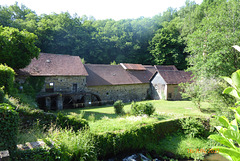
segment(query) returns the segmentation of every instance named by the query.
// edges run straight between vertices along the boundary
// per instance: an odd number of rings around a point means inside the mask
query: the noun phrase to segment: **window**
[[[73,84],[73,92],[77,92],[77,84],[75,84],[77,83]]]
[[[48,92],[54,92],[54,83],[52,82],[50,83],[46,83],[45,87],[45,91]]]

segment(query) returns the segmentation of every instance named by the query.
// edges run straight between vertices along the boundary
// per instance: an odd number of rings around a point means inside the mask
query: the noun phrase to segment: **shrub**
[[[2,86],[0,89],[0,103],[3,103],[4,102],[4,98],[5,94]]]
[[[0,104],[0,142],[0,151],[3,150],[9,150],[11,154],[16,148],[17,143],[18,125],[19,118],[18,114],[10,105],[6,104]]]
[[[79,118],[76,116],[69,116],[69,117],[60,112],[57,115],[57,125],[61,126],[60,127],[69,129],[71,128],[75,131],[77,131],[83,128],[87,128],[89,127],[88,123],[85,119]]]
[[[123,104],[122,100],[119,100],[115,102],[113,106],[114,106],[115,113],[118,115],[123,115],[125,113],[123,107],[124,109],[124,102]]]
[[[155,111],[155,110],[154,106],[150,103],[142,104],[143,103],[137,104],[134,102],[132,102],[131,107],[131,114],[134,115],[138,115],[147,114],[148,116],[152,115]]]
[[[205,128],[201,120],[196,118],[190,117],[186,118],[180,119],[180,121],[182,128],[183,129],[185,134],[188,135],[193,138],[196,137],[203,136],[204,132],[205,132]]]
[[[15,80],[14,76],[15,74],[14,70],[6,65],[4,65],[0,64],[0,87],[4,86],[4,89],[5,93],[11,93],[13,90],[14,78]]]
[[[153,105],[154,104],[148,103],[146,103],[145,106],[144,110],[144,114],[147,114],[148,116],[152,115],[155,111],[156,110]]]

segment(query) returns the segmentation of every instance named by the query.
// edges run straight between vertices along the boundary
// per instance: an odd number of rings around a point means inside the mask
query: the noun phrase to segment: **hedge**
[[[18,113],[9,105],[4,103],[2,104],[0,104],[0,151],[3,150],[9,150],[10,154],[15,150],[16,150],[17,140],[18,129],[19,117]]]
[[[4,101],[5,94],[3,88],[5,87],[0,87],[0,103],[3,103]]]
[[[52,113],[48,113],[38,109],[20,109],[22,108],[16,110],[19,112],[21,127],[21,128],[26,129],[33,126],[38,122],[41,127],[46,128],[46,129],[51,127],[51,124],[55,124],[57,126],[62,128],[66,128],[70,129],[71,128],[75,131],[77,131],[83,128],[89,127],[88,122],[84,119],[77,118],[76,116],[74,117],[68,117],[65,115],[61,113],[59,113],[56,115]]]
[[[143,149],[147,144],[151,142],[155,142],[164,137],[168,134],[178,131],[181,127],[181,126],[178,119],[174,120],[162,121],[147,125],[141,126],[140,128],[136,128],[129,130],[124,131],[98,134],[95,134],[95,141],[93,141],[97,144],[95,146],[98,152],[98,155],[99,159],[107,158],[123,152],[135,151]]]
[[[12,89],[13,91],[13,86],[15,77],[15,73],[14,70],[6,65],[0,64],[0,87],[4,86],[4,89],[5,93],[11,93]]]

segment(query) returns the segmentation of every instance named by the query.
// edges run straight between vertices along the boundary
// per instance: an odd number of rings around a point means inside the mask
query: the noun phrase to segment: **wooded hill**
[[[170,65],[174,64],[178,69],[185,69],[190,66],[192,71],[205,71],[211,74],[222,75],[234,72],[240,63],[235,59],[238,54],[230,47],[239,43],[240,36],[239,21],[240,16],[239,13],[240,5],[238,0],[204,0],[200,6],[194,2],[187,0],[184,6],[177,10],[169,7],[163,14],[157,15],[151,18],[125,19],[117,21],[111,19],[101,20],[97,20],[93,17],[71,15],[67,12],[59,14],[54,13],[50,14],[37,15],[35,12],[23,5],[19,6],[17,3],[11,6],[0,6],[0,25],[17,28],[21,31],[26,30],[31,33],[34,33],[38,38],[35,44],[41,51],[45,53],[66,54],[79,56],[88,63],[109,64],[114,61],[118,63],[122,62],[129,63],[154,64],[160,65],[163,64]],[[203,52],[207,54],[209,59],[204,59]],[[210,57],[210,53],[214,53]]]

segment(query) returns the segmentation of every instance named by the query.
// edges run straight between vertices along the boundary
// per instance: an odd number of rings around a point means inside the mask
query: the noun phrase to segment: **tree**
[[[187,37],[187,51],[190,53],[190,57],[188,59],[188,64],[192,65],[189,69],[195,76],[202,77],[211,78],[209,77],[229,76],[233,72],[240,68],[240,58],[239,60],[240,53],[236,51],[231,47],[234,45],[239,45],[240,39],[240,4],[238,1],[234,0],[225,1],[221,0],[217,5],[211,5],[205,13],[206,15],[203,19],[201,23],[200,27]]]
[[[19,31],[18,29],[8,27],[4,27],[0,26],[0,63],[5,64],[15,69],[18,69],[26,67],[31,61],[34,57],[37,57],[40,51],[40,49],[35,46],[35,42],[37,38],[37,36],[24,30],[23,31]]]
[[[166,22],[163,24],[163,28],[157,31],[157,32],[150,43],[150,53],[153,55],[155,63],[159,64],[160,65],[174,65],[179,69],[186,69],[186,63],[185,59],[187,55],[187,54],[184,50],[185,46],[184,42],[180,35],[181,27],[181,19],[178,17],[176,18],[170,22]]]

